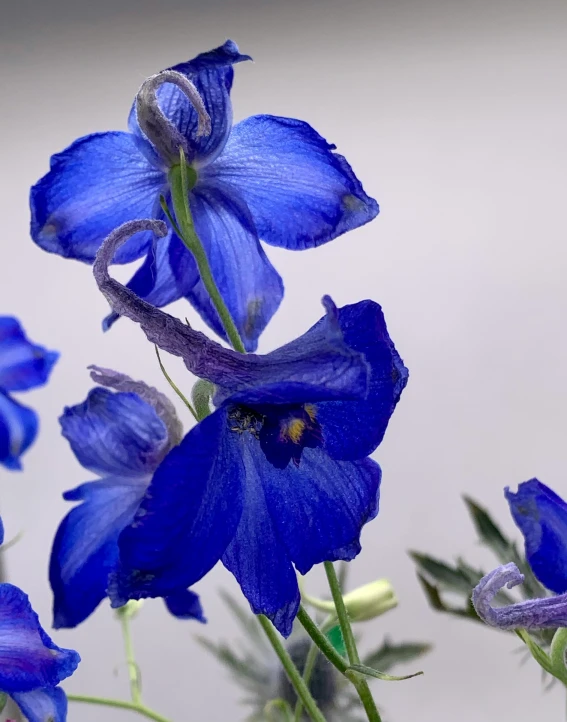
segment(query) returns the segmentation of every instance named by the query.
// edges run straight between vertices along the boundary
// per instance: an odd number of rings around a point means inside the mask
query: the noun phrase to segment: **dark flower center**
[[[251,409],[243,406],[237,406],[232,409],[229,415],[230,430],[240,433],[248,432],[258,439],[262,450],[270,463],[277,468],[284,469],[292,459],[295,465],[299,466],[302,452],[304,448],[315,448],[322,445],[322,434],[321,427],[316,417],[316,408],[310,404],[277,407],[272,406],[264,410]]]

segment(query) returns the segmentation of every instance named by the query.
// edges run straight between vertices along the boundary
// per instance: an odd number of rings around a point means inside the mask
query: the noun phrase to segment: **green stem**
[[[310,631],[309,625],[314,623],[301,606],[298,614],[298,618],[311,638],[312,640],[305,663],[303,674],[303,679],[307,687],[309,688],[311,677],[319,654],[321,650]],[[336,622],[336,615],[330,615],[319,628],[315,627],[318,633],[327,641],[325,634]],[[304,708],[301,699],[298,698],[295,708],[293,722],[300,722]],[[303,617],[305,613],[310,621],[306,624]],[[342,663],[344,663],[343,657],[340,657]],[[337,651],[333,649],[334,654]]]
[[[344,602],[338,578],[332,562],[325,562],[324,566],[341,628],[349,661],[351,665],[360,664],[360,660],[354,636],[346,608]],[[358,694],[367,715],[369,722],[382,722],[381,718],[373,698],[367,681],[363,678],[356,675],[348,675]]]
[[[139,669],[135,660],[130,631],[129,617],[128,613],[122,613],[120,617],[126,660],[128,668],[130,686],[130,690],[132,701],[136,706],[143,706],[141,695]]]
[[[166,370],[162,362],[158,347],[156,344],[155,350],[160,368],[165,378],[173,390],[183,402],[187,407],[197,422],[199,420],[196,410],[193,407],[189,401],[174,382],[169,375]]]
[[[114,699],[102,698],[90,696],[67,694],[67,699],[70,701],[97,705],[130,710],[138,713],[156,722],[170,722],[169,720],[146,706],[132,702]]]
[[[325,718],[319,709],[307,686],[281,641],[275,629],[266,616],[262,615],[258,615],[259,622],[278,657],[299,699],[301,699],[306,710],[313,722],[326,722]]]
[[[325,635],[318,627],[304,608],[300,606],[297,616],[298,621],[300,622],[309,636],[310,636],[314,643],[330,662],[343,676],[349,666],[345,659],[336,651]]]
[[[202,244],[196,233],[188,203],[189,186],[187,176],[187,166],[182,153],[181,163],[171,168],[169,172],[169,181],[174,212],[181,234],[181,239],[194,257],[197,265],[201,280],[206,289],[217,312],[231,344],[235,350],[241,353],[245,353],[245,349],[235,324],[227,308],[214,280],[206,254]]]

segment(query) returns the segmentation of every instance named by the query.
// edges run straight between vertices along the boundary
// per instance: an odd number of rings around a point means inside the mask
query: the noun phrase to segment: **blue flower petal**
[[[519,484],[516,494],[506,488],[505,493],[515,522],[524,536],[526,557],[535,575],[546,588],[558,594],[567,592],[567,504],[548,487],[535,478]]]
[[[12,584],[0,584],[0,690],[11,695],[15,692],[26,692],[41,687],[55,686],[74,672],[80,660],[79,656],[75,651],[61,648],[55,645],[42,628],[26,594]]]
[[[180,445],[171,450],[157,470],[132,524],[124,530],[119,539],[121,567],[108,590],[113,606],[122,606],[128,599],[150,596],[167,596],[190,586],[210,570],[220,558],[234,534],[242,509],[242,485],[244,477],[243,463],[233,434],[228,433],[226,410],[220,409],[202,421],[188,433]]]
[[[293,250],[301,250],[321,245],[375,218],[379,211],[378,204],[364,192],[361,184],[344,158],[334,152],[335,146],[331,145],[306,123],[298,120],[265,115],[259,115],[248,118],[234,126],[221,156],[204,171],[203,178],[215,177],[232,186],[249,207],[260,238],[268,243]]]
[[[67,718],[67,698],[62,688],[58,687],[48,687],[41,689],[37,689],[32,691],[15,693],[11,695],[23,714],[29,722],[66,722]]]
[[[175,233],[170,233],[169,237],[155,240],[144,262],[134,275],[127,285],[137,296],[156,307],[163,307],[187,295],[199,280],[199,276],[194,258]],[[103,327],[106,331],[120,316],[112,312],[104,321]]]
[[[267,506],[276,526],[278,534],[285,544],[292,560],[301,574],[306,574],[314,564],[340,559],[351,560],[360,552],[360,536],[363,526],[377,515],[381,474],[380,466],[370,459],[355,461],[334,461],[320,448],[314,449],[304,448],[298,467],[292,463],[282,470],[273,468],[260,454],[256,454],[255,459],[262,480]]]
[[[236,195],[229,195],[229,189],[220,185],[207,185],[199,184],[191,194],[190,201],[196,231],[206,251],[215,282],[234,321],[247,350],[252,351],[256,350],[258,338],[279,306],[283,296],[283,282],[267,258],[259,243],[253,223],[246,208]],[[226,337],[219,318],[200,281],[196,287],[187,297],[210,326],[225,339]]]
[[[56,352],[47,350],[41,346],[31,343],[27,338],[17,318],[6,316],[0,316],[0,387],[5,391],[18,391],[27,390],[45,384],[55,363],[60,355]]]
[[[152,167],[140,151],[136,140],[131,134],[122,132],[107,132],[87,136],[79,139],[62,152],[52,157],[50,171],[32,187],[30,197],[32,238],[44,250],[66,257],[92,262],[105,237],[124,222],[139,218],[154,218],[160,213],[159,194],[167,182],[164,173]],[[117,252],[115,263],[127,263],[144,255],[153,239],[151,232],[144,232],[131,239]]]
[[[9,469],[18,471],[22,468],[20,457],[34,441],[38,430],[38,418],[34,411],[22,405],[0,390],[0,463]]]
[[[222,150],[229,135],[232,124],[232,107],[230,96],[234,72],[232,66],[236,63],[251,59],[249,56],[240,54],[236,45],[233,41],[228,40],[224,45],[202,54],[190,61],[175,65],[171,69],[188,76],[196,87],[211,118],[211,134],[204,137],[197,137],[197,114],[188,99],[178,87],[169,83],[162,85],[158,90],[157,95],[160,106],[165,115],[172,123],[189,141],[190,154],[187,161],[198,167],[211,162]],[[130,113],[129,126],[132,133],[144,138],[137,121],[135,103]]]
[[[66,407],[60,421],[63,436],[68,440],[75,455],[83,467],[99,474],[135,477],[151,474],[164,456],[169,442],[167,428],[152,406],[133,393],[115,393],[103,388],[91,389],[85,402],[72,407]]]
[[[339,309],[339,320],[345,343],[354,351],[362,353],[370,367],[369,392],[364,400],[330,402],[317,404],[317,420],[321,426],[326,449],[331,457],[341,459],[360,459],[372,453],[381,442],[392,414],[408,379],[408,373],[388,334],[383,314],[379,305],[371,301],[365,301]]]
[[[280,473],[267,462],[256,440],[246,433],[242,435],[239,445],[246,469],[245,495],[242,515],[235,536],[222,557],[223,564],[234,574],[255,614],[263,614],[270,619],[283,636],[289,636],[300,602],[300,596],[296,577],[285,541],[279,533],[278,522],[268,507],[266,497],[266,472],[276,474]],[[292,486],[286,490],[291,498],[295,492]],[[304,530],[300,529],[298,533],[303,534]]]
[[[271,404],[298,404],[337,399],[357,399],[366,398],[368,388],[369,366],[362,353],[351,348],[345,341],[339,321],[343,309],[337,309],[329,296],[322,300],[328,313],[299,338],[263,356],[247,356],[235,367],[231,379],[227,379],[225,388],[221,382],[214,400],[216,404],[237,402],[253,406]]]
[[[114,477],[108,477],[100,480],[86,483],[63,495],[66,500],[83,502],[68,513],[59,526],[54,541],[51,554],[49,577],[54,596],[53,613],[54,617],[53,628],[75,627],[86,619],[106,596],[109,575],[115,568],[118,561],[118,536],[132,520],[149,482],[150,477],[137,479]]]
[[[171,614],[180,619],[194,619],[202,623],[207,623],[205,618],[199,595],[189,590],[182,590],[168,596],[164,600],[168,610]]]

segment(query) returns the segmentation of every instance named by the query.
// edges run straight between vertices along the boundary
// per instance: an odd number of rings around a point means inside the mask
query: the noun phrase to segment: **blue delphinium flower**
[[[211,134],[201,137],[196,110],[178,87],[168,81],[157,90],[159,104],[185,151],[193,185],[188,198],[196,230],[205,247],[216,283],[249,352],[255,349],[260,334],[279,305],[283,294],[282,280],[266,256],[258,240],[295,251],[316,247],[375,218],[379,205],[367,195],[345,159],[306,122],[267,115],[253,116],[232,126],[231,90],[234,64],[248,59],[230,39],[222,46],[172,68],[192,80],[211,119]],[[129,132],[106,132],[85,136],[51,159],[51,170],[31,189],[31,234],[35,242],[47,251],[91,263],[104,238],[125,221],[142,218],[165,218],[158,199],[161,193],[169,200],[167,173],[175,159],[155,148],[140,129],[135,106],[129,118]],[[169,231],[167,241],[152,246],[152,233],[143,233],[122,247],[113,262],[126,263],[146,255],[146,260],[128,285],[138,295],[159,308],[183,296],[192,303],[207,323],[224,338],[224,331],[198,275],[194,260],[174,231]]]
[[[506,585],[512,587],[523,582],[523,576],[514,564],[507,564],[492,572],[483,579],[475,591],[473,601],[479,615],[489,624],[503,628],[550,628],[567,625],[567,544],[567,505],[563,499],[536,478],[519,484],[516,494],[506,487],[505,492],[514,519],[524,537],[526,558],[537,579],[548,589],[558,595],[542,599],[530,600],[494,610],[490,605],[491,600],[498,591]]]
[[[20,458],[34,441],[38,430],[38,417],[32,409],[22,405],[11,396],[11,392],[23,391],[42,385],[47,382],[52,368],[58,358],[59,354],[32,343],[27,338],[18,320],[10,316],[0,316],[0,464],[12,470],[22,469]]]
[[[84,484],[64,494],[65,500],[82,502],[70,511],[60,524],[53,545],[50,566],[50,581],[54,595],[54,628],[74,627],[86,619],[106,596],[109,574],[115,569],[118,558],[118,538],[122,530],[131,523],[156,468],[171,448],[182,439],[182,427],[171,402],[154,388],[111,370],[92,367],[92,379],[119,392],[99,387],[92,389],[83,403],[66,408],[60,419],[63,434],[81,465],[102,478]],[[180,618],[193,618],[205,622],[198,595],[186,589],[180,589],[165,599],[170,612]]]
[[[26,594],[13,584],[1,583],[0,588],[0,692],[9,695],[19,707],[29,722],[66,722],[67,700],[64,691],[57,685],[74,672],[81,658],[75,651],[58,647],[43,630]],[[4,531],[0,520],[0,545],[3,541]]]
[[[130,598],[165,596],[198,580],[220,560],[237,578],[254,612],[267,615],[284,635],[288,635],[300,601],[294,566],[303,574],[323,560],[352,559],[359,553],[361,528],[377,514],[381,470],[368,456],[379,445],[407,379],[407,372],[389,337],[380,307],[370,300],[338,309],[326,298],[327,315],[300,338],[265,356],[243,355],[222,347],[174,318],[144,302],[108,275],[108,262],[118,247],[134,231],[144,229],[166,232],[160,222],[142,221],[128,224],[110,235],[98,254],[94,267],[96,280],[114,310],[139,322],[150,341],[183,358],[189,370],[217,385],[213,401],[217,409],[194,427],[160,464],[132,522],[119,536],[120,566],[109,591],[113,604],[120,605]]]

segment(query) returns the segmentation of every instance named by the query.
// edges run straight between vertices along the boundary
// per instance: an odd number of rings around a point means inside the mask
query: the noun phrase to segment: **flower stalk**
[[[326,722],[325,718],[316,703],[302,677],[280,639],[275,629],[266,616],[262,615],[258,615],[259,622],[278,657],[291,684],[313,722]]]
[[[350,665],[360,665],[360,659],[351,625],[342,595],[337,575],[332,562],[325,562],[324,565],[330,588],[344,640]],[[355,674],[350,675],[347,670],[347,676],[355,687],[368,718],[369,722],[382,722],[367,681],[363,678]]]
[[[174,212],[181,234],[181,239],[193,256],[197,265],[201,280],[209,295],[233,348],[240,353],[246,352],[236,326],[216,285],[205,250],[196,232],[188,203],[189,191],[189,186],[186,160],[184,151],[180,147],[180,163],[171,168],[168,175]]]

